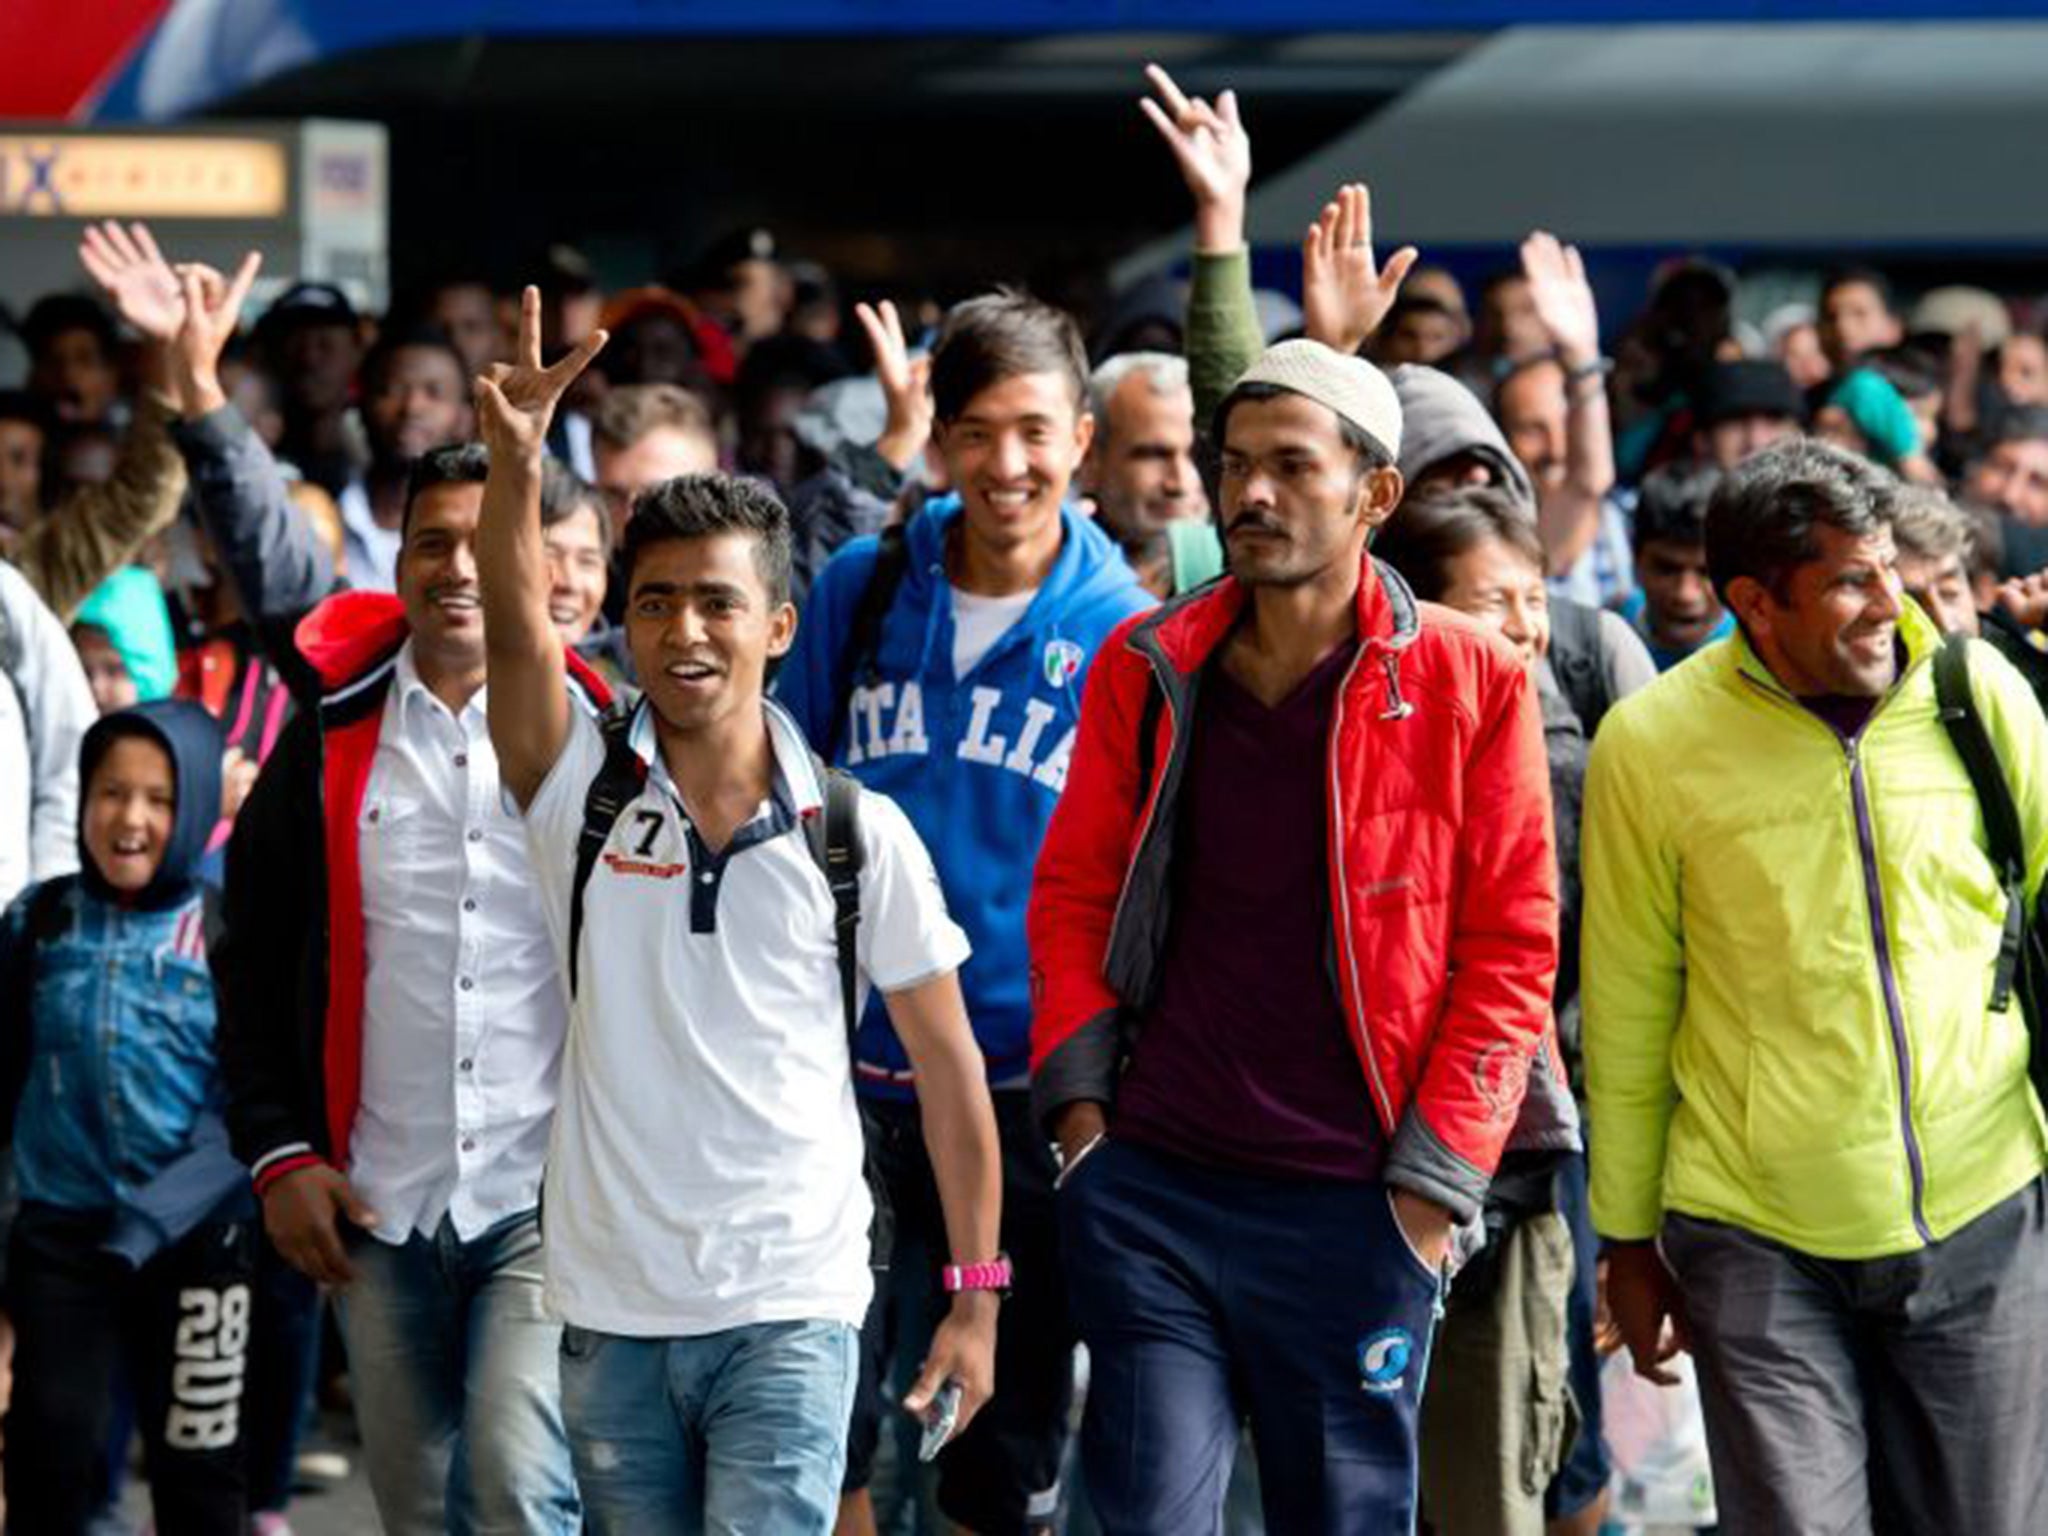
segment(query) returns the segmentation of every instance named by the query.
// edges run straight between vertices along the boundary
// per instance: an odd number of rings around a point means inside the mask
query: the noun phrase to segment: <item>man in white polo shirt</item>
[[[493,456],[478,544],[491,672],[490,724],[506,788],[523,807],[543,907],[572,989],[572,1025],[545,1187],[547,1295],[564,1320],[563,1408],[592,1531],[826,1532],[833,1519],[857,1368],[857,1333],[869,1296],[869,1220],[830,887],[811,850],[805,824],[825,813],[825,784],[794,725],[761,694],[767,666],[793,639],[787,514],[769,491],[722,476],[683,476],[642,493],[624,543],[627,640],[646,692],[629,731],[638,792],[624,795],[575,912],[578,858],[592,782],[607,765],[606,733],[563,692],[564,652],[549,618],[538,500],[543,443],[552,409],[584,359],[539,367],[538,294],[526,292],[520,362],[478,382],[477,401]],[[948,915],[928,856],[899,810],[881,795],[860,793],[858,970],[879,989],[914,1061],[957,1280],[999,1283],[1000,1162],[994,1118],[955,976],[969,945]],[[950,1380],[959,1384],[961,1426],[992,1390],[996,1293],[959,1289],[905,1407],[921,1412]]]

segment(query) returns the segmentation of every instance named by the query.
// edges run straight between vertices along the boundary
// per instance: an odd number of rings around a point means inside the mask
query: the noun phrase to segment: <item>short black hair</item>
[[[1239,383],[1219,402],[1212,419],[1212,442],[1214,453],[1221,455],[1230,415],[1239,404],[1263,402],[1300,393],[1279,385],[1260,381]],[[1341,441],[1360,460],[1358,468],[1363,472],[1392,467],[1394,457],[1370,434],[1333,410]]]
[[[1569,394],[1571,379],[1569,369],[1554,352],[1541,352],[1514,360],[1505,360],[1492,382],[1491,392],[1486,402],[1488,413],[1498,421],[1501,415],[1501,403],[1508,388],[1517,381],[1540,370],[1551,369],[1557,373],[1560,388]]]
[[[488,478],[490,463],[488,449],[482,444],[473,442],[440,446],[429,450],[414,461],[409,470],[401,527],[401,543],[409,534],[415,502],[423,492],[442,485],[483,484]]]
[[[1862,356],[1861,365],[1873,368],[1890,382],[1906,400],[1921,399],[1942,393],[1944,386],[1942,363],[1923,348],[1909,344],[1875,350]]]
[[[1862,457],[1816,439],[1800,438],[1773,444],[1746,459],[1725,477],[1711,499],[1705,522],[1705,542],[1710,578],[1723,604],[1732,608],[1729,595],[1734,580],[1749,576],[1784,601],[1794,569],[1817,558],[1815,530],[1822,523],[1855,537],[1866,537],[1888,526],[1895,477]]]
[[[1985,431],[1982,447],[1986,451],[1993,447],[2010,442],[2048,441],[2048,405],[2020,405],[2009,407],[1998,414]]]
[[[1438,602],[1447,588],[1449,563],[1468,551],[1490,541],[1499,542],[1526,559],[1539,574],[1547,570],[1546,555],[1533,520],[1513,494],[1491,485],[1435,489],[1403,502],[1379,532],[1372,553],[1403,575],[1419,599]]]
[[[1461,324],[1465,317],[1435,296],[1427,294],[1403,294],[1394,301],[1380,327],[1381,331],[1391,331],[1403,318],[1413,315],[1430,315]]]
[[[792,538],[788,513],[778,496],[756,480],[718,473],[702,473],[675,477],[647,488],[636,500],[622,540],[622,559],[629,596],[640,553],[658,543],[738,532],[754,539],[756,567],[773,605],[789,601],[791,588]]]
[[[540,526],[545,529],[563,522],[587,507],[593,512],[599,530],[601,545],[608,557],[611,550],[611,518],[603,494],[561,461],[551,455],[543,460],[540,494]]]
[[[118,333],[112,316],[95,300],[83,294],[50,294],[37,301],[22,319],[18,329],[22,340],[32,357],[40,359],[58,336],[74,331],[86,331],[92,335],[106,360],[112,362],[118,353]]]
[[[1862,265],[1845,265],[1833,269],[1824,275],[1819,292],[1820,303],[1824,305],[1828,296],[1841,288],[1857,285],[1868,286],[1876,294],[1887,313],[1897,314],[1897,306],[1892,284],[1885,274],[1873,267]]]
[[[399,352],[413,350],[439,352],[451,361],[460,384],[466,392],[470,377],[467,363],[445,329],[432,324],[419,324],[382,334],[363,360],[359,371],[362,393],[367,397],[375,394],[383,387],[386,372]]]
[[[1705,542],[1705,525],[1708,508],[1724,477],[1724,472],[1712,462],[1687,463],[1675,462],[1648,471],[1641,481],[1633,516],[1632,543],[1638,552],[1649,543],[1658,542],[1697,548]]]
[[[847,376],[851,370],[836,349],[811,338],[784,332],[753,344],[740,366],[733,386],[737,408],[743,415],[758,407],[772,391],[782,388],[797,388],[806,393]]]
[[[1088,374],[1087,353],[1080,330],[1072,316],[1019,290],[1005,288],[959,303],[948,312],[933,351],[930,382],[936,420],[944,425],[958,418],[977,394],[1009,378],[1042,373],[1058,374],[1068,385],[1076,415],[1083,412]]]
[[[1512,284],[1527,281],[1527,273],[1519,265],[1499,268],[1486,274],[1478,288],[1482,299]]]
[[[0,421],[18,421],[34,427],[41,432],[46,442],[52,437],[55,424],[54,414],[40,398],[23,389],[0,389]]]

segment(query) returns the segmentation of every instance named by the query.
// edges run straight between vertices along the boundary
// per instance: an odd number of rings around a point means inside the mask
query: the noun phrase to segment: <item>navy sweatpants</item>
[[[1249,1416],[1269,1531],[1393,1534],[1412,1529],[1415,1505],[1417,1412],[1442,1289],[1396,1226],[1385,1186],[1219,1172],[1111,1138],[1077,1166],[1058,1194],[1063,1261],[1073,1315],[1090,1353],[1090,1386],[1081,1436],[1090,1499],[1105,1536],[1197,1536],[1218,1531],[1240,1422]]]

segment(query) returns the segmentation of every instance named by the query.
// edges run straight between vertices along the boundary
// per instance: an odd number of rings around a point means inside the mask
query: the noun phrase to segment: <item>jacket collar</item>
[[[1930,659],[1941,648],[1945,637],[1914,599],[1901,597],[1897,630],[1898,638],[1904,652],[1904,660],[1892,685],[1883,697],[1889,699],[1921,663]],[[1787,699],[1796,701],[1796,697],[1775,675],[1754,647],[1746,631],[1738,621],[1726,642],[1734,669],[1757,685]]]
[[[1233,628],[1249,599],[1245,587],[1228,575],[1193,592],[1173,599],[1143,619],[1131,632],[1130,642],[1145,650],[1155,649],[1183,675],[1198,671]],[[1356,632],[1362,649],[1397,654],[1413,643],[1420,630],[1419,604],[1401,575],[1367,554],[1356,595]]]
[[[333,595],[312,609],[298,625],[294,637],[297,648],[318,677],[328,703],[336,703],[378,678],[390,674],[410,633],[401,600],[392,594],[349,591]],[[593,712],[600,712],[614,702],[614,689],[574,649],[565,647],[565,659],[570,687]]]
[[[294,637],[296,646],[328,694],[341,692],[390,666],[410,633],[402,602],[393,594],[351,591],[335,594],[317,605],[299,622]]]
[[[796,816],[808,816],[824,804],[824,790],[817,762],[793,717],[773,699],[763,696],[762,709],[769,736],[774,767],[774,793]],[[650,776],[672,784],[660,747],[651,703],[643,694],[636,706],[628,731],[628,744]]]

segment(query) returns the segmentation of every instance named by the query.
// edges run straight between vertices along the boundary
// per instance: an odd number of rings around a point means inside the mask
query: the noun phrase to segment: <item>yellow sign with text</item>
[[[47,136],[0,134],[0,217],[249,219],[283,216],[288,208],[288,166],[285,146],[266,140],[193,136],[137,136],[103,135]]]

